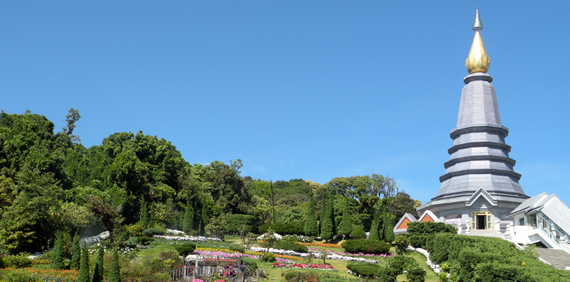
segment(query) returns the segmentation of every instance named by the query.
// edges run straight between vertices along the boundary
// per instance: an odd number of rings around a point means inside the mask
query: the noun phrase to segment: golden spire
[[[476,31],[475,35],[470,51],[469,55],[466,61],[466,65],[467,69],[470,74],[478,72],[482,72],[486,73],[490,66],[490,59],[487,55],[479,31],[483,29],[483,26],[479,16],[479,12],[477,7],[475,22],[474,21],[473,30]]]

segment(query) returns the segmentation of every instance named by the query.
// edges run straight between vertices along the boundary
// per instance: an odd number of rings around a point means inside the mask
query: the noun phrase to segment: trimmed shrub
[[[62,232],[58,232],[55,240],[53,252],[50,264],[50,268],[55,269],[63,269],[64,267],[64,243],[63,234]]]
[[[397,271],[398,275],[403,273],[404,270],[406,270],[411,266],[418,263],[413,259],[414,258],[399,255],[394,257],[388,262],[389,267],[394,269]]]
[[[258,231],[256,227],[257,225],[255,217],[251,215],[241,214],[230,214],[226,216],[226,226],[228,234],[239,234],[240,227],[245,225],[249,228],[248,232],[254,232],[254,233]]]
[[[371,277],[378,274],[380,267],[378,264],[374,264],[366,263],[365,264],[361,263],[350,263],[346,265],[348,269],[360,275],[367,277]]]
[[[407,232],[412,235],[413,234],[424,234],[445,233],[450,233],[457,234],[457,229],[452,225],[447,224],[440,222],[409,222],[408,225]]]
[[[411,266],[407,269],[406,276],[409,282],[423,282],[425,281],[426,271],[422,268],[420,266],[416,261],[415,265]],[[496,280],[483,280],[486,281],[498,281]],[[523,280],[521,281],[525,281],[527,280]]]
[[[532,277],[525,271],[525,267],[522,266],[499,264],[492,262],[486,263],[481,263],[476,267],[475,272],[475,281],[479,282],[488,281],[517,281],[534,282],[541,281]]]
[[[308,253],[308,247],[297,243],[291,242],[280,241],[276,241],[275,244],[275,248],[280,249],[289,250],[302,253]]]
[[[254,271],[259,268],[258,267],[256,260],[252,259],[248,257],[242,257],[241,260],[243,265],[247,266],[249,271]]]
[[[192,253],[196,249],[196,245],[193,243],[185,243],[176,247],[175,246],[175,250],[181,255],[185,257],[189,255],[188,254]]]
[[[245,252],[245,247],[236,245],[232,245],[229,247],[230,251],[233,251],[243,253]]]
[[[70,269],[74,269],[77,270],[79,269],[79,265],[81,254],[80,243],[80,239],[78,235],[75,235],[74,238],[72,248],[72,256],[70,264]]]
[[[263,260],[267,262],[274,262],[275,260],[275,255],[272,253],[264,253],[263,256]]]
[[[379,279],[379,281],[384,281],[389,282],[396,281],[397,277],[399,274],[397,270],[393,268],[389,267],[381,267],[378,273]]]
[[[147,246],[149,243],[154,241],[154,238],[152,237],[148,237],[145,236],[141,237],[137,237],[137,241],[140,245]]]
[[[364,230],[362,225],[359,225],[355,227],[350,234],[350,238],[353,239],[364,239],[366,238],[366,234]]]
[[[410,242],[408,236],[405,234],[400,234],[396,236],[395,243],[396,251],[398,255],[403,255],[409,252],[409,250],[407,249],[410,244]]]
[[[346,252],[352,253],[356,253],[360,252],[365,253],[376,254],[387,253],[391,247],[388,243],[381,241],[376,240],[360,239],[356,239],[354,240],[347,240],[342,243],[342,247],[346,250]]]
[[[153,237],[155,235],[163,235],[165,232],[163,230],[156,228],[148,228],[143,231],[143,236],[149,237]]]

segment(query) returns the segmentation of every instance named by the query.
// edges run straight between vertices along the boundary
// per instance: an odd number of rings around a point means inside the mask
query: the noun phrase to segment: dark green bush
[[[381,267],[377,264],[363,263],[350,263],[346,265],[348,269],[356,273],[366,277],[371,277],[377,275]]]
[[[404,270],[406,270],[411,266],[418,263],[413,259],[414,258],[398,255],[394,257],[388,262],[389,267],[396,270],[398,274],[402,274]]]
[[[526,271],[524,266],[509,265],[493,263],[492,261],[487,263],[480,263],[476,268],[474,277],[476,282],[491,281],[515,281],[536,282],[541,281],[532,277]]]
[[[280,241],[276,241],[275,244],[275,248],[280,249],[289,250],[302,253],[308,253],[308,247],[297,243],[291,242]]]
[[[155,235],[163,235],[164,233],[164,231],[160,229],[156,228],[148,228],[143,231],[143,236],[149,237],[153,237]]]
[[[446,233],[450,233],[457,234],[457,229],[452,225],[447,224],[440,222],[409,222],[407,230],[408,234],[423,234]]]
[[[287,281],[292,282],[306,282],[304,281],[319,282],[320,278],[319,274],[310,272],[291,271],[286,273],[284,277]]]
[[[354,240],[347,240],[342,243],[342,247],[346,250],[346,252],[352,253],[356,253],[360,252],[365,253],[376,254],[387,253],[391,246],[387,243],[382,241],[365,239],[358,239]]]
[[[379,281],[383,281],[390,282],[396,281],[396,279],[399,274],[397,270],[393,268],[389,267],[381,267],[378,273],[379,279]]]
[[[13,255],[0,257],[2,258],[4,267],[19,268],[23,268],[31,266],[32,262],[25,254],[21,254],[17,255]]]
[[[422,268],[421,267],[418,262],[412,259],[406,269],[406,278],[411,282],[423,282],[425,281],[426,271]]]
[[[245,252],[245,247],[236,245],[231,245],[229,248],[231,251],[243,253]]]
[[[364,239],[366,238],[366,234],[364,230],[362,225],[357,225],[352,231],[350,234],[350,239]]]
[[[408,247],[410,244],[410,242],[408,236],[405,234],[400,234],[396,236],[395,243],[396,251],[398,255],[403,255],[409,252]]]
[[[248,227],[248,232],[252,232],[256,233],[258,231],[256,227],[257,225],[255,217],[251,215],[241,214],[230,214],[226,216],[226,226],[228,234],[239,234],[239,229],[244,225]]]
[[[181,255],[185,257],[189,255],[188,254],[192,253],[196,249],[196,245],[193,243],[185,243],[176,247],[175,246],[175,250]]]
[[[256,260],[246,257],[242,257],[241,260],[243,265],[247,266],[249,271],[254,271],[259,268],[258,267]]]
[[[154,239],[153,237],[149,237],[143,236],[141,237],[137,237],[137,240],[138,244],[145,246],[147,246],[149,243],[154,241]]]
[[[272,253],[264,253],[263,256],[263,260],[267,262],[274,262],[275,260],[275,255]]]

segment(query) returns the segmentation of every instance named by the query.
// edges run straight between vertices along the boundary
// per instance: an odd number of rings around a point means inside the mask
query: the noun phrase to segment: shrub
[[[153,237],[155,235],[163,235],[165,233],[164,230],[163,230],[156,228],[148,228],[143,231],[143,236],[148,237]]]
[[[196,245],[193,243],[185,243],[176,247],[175,246],[175,250],[181,255],[185,257],[189,255],[188,254],[192,253],[196,249]]]
[[[406,278],[407,278],[409,282],[423,282],[425,281],[426,271],[420,267],[418,263],[416,261],[415,264],[411,266],[407,269]],[[483,280],[486,281],[498,281],[496,280]],[[521,281],[526,281],[524,280],[523,280]]]
[[[292,242],[278,241],[275,243],[275,247],[278,249],[290,250],[293,251],[303,253],[308,253],[308,247],[297,243]]]
[[[356,273],[366,277],[371,277],[378,274],[380,267],[378,264],[374,264],[366,263],[365,264],[361,263],[350,263],[346,265],[348,269]]]
[[[410,242],[408,236],[404,234],[400,234],[396,236],[395,243],[396,251],[398,255],[403,255],[409,252],[408,249],[409,244],[410,246]]]
[[[250,271],[254,271],[259,268],[258,267],[257,262],[253,259],[246,257],[242,257],[241,260],[243,265],[247,266],[248,270]]]
[[[353,239],[364,239],[366,238],[366,234],[364,230],[362,225],[357,225],[352,231],[350,234],[350,238]]]
[[[147,246],[149,243],[154,241],[154,238],[152,237],[148,237],[145,236],[141,237],[137,237],[137,240],[140,245]]]
[[[52,257],[50,264],[50,268],[55,269],[63,269],[64,267],[64,243],[63,234],[62,232],[58,232],[56,236]]]
[[[389,267],[381,267],[378,273],[379,279],[379,281],[390,281],[388,282],[396,281],[396,279],[399,274],[397,270],[393,268]]]
[[[518,281],[533,282],[538,280],[534,279],[525,271],[525,267],[521,266],[500,264],[494,263],[482,263],[477,266],[475,270],[475,281]]]
[[[232,245],[229,247],[230,251],[231,251],[243,253],[245,252],[245,247],[236,245]]]
[[[414,258],[399,255],[394,257],[388,262],[389,267],[394,269],[396,270],[398,274],[402,274],[404,270],[406,270],[411,266],[418,263],[413,259]]]
[[[272,253],[264,253],[263,256],[263,260],[267,262],[274,262],[275,260],[275,255]]]
[[[356,253],[360,252],[374,254],[387,253],[391,247],[388,243],[381,241],[376,240],[360,239],[354,240],[349,240],[342,242],[342,246],[347,252],[352,253]]]
[[[248,228],[247,232],[257,232],[257,227],[256,219],[253,215],[239,214],[230,214],[226,216],[226,226],[228,234],[239,234],[241,226],[245,226]]]
[[[23,268],[31,266],[32,262],[25,253],[24,253],[17,255],[13,255],[1,257],[3,262],[2,263],[4,267],[19,268]]]
[[[292,272],[287,272],[284,277],[287,281],[294,282],[303,282],[307,281],[316,282],[320,281],[320,276],[316,273],[306,272],[290,271]]]
[[[452,225],[447,224],[440,222],[409,222],[408,225],[407,232],[410,234],[424,234],[445,233],[449,233],[456,234],[457,232],[456,228]]]

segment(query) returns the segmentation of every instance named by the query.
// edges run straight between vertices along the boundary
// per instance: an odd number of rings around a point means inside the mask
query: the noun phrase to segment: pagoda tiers
[[[511,147],[505,143],[505,138],[508,134],[509,130],[502,125],[494,86],[490,83],[494,80],[487,72],[490,65],[490,59],[487,54],[479,31],[483,29],[477,8],[475,21],[473,28],[475,35],[466,64],[469,75],[464,78],[465,85],[462,91],[457,126],[450,135],[454,141],[453,145],[448,151],[451,157],[449,161],[445,162],[446,173],[440,177],[441,186],[436,196],[423,206],[417,208],[418,214],[424,214],[428,209],[442,222],[461,224],[466,228],[475,229],[489,229],[500,230],[506,227],[506,220],[501,225],[501,219],[505,220],[507,215],[529,197],[525,193],[519,183],[520,175],[514,171],[515,160],[509,157]]]

